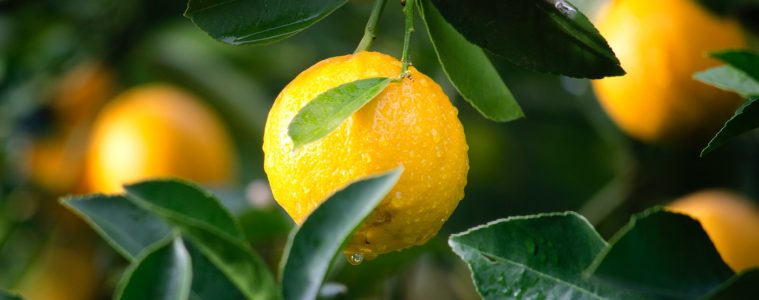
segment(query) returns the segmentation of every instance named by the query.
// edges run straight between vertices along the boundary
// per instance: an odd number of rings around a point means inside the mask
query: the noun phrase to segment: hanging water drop
[[[360,253],[355,253],[348,257],[348,262],[353,265],[359,265],[364,260],[364,256]]]

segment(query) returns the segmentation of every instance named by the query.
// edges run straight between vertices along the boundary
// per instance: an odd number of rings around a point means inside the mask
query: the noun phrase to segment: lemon
[[[699,221],[723,259],[731,268],[737,272],[753,267],[759,267],[759,208],[750,200],[731,192],[720,190],[707,190],[694,193],[677,200],[667,206],[670,210],[688,215]]]
[[[627,73],[620,77],[611,77],[593,81],[593,86],[600,101],[605,110],[624,132],[642,141],[665,144],[670,144],[702,139],[706,135],[714,134],[719,127],[734,111],[742,100],[737,96],[693,80],[693,73],[717,66],[721,63],[706,56],[711,51],[746,47],[746,42],[738,25],[732,21],[720,19],[705,10],[692,0],[665,0],[653,2],[645,0],[616,0],[600,14],[597,26],[616,54]]]
[[[236,162],[232,140],[228,135],[222,122],[196,98],[177,88],[165,85],[149,85],[132,89],[123,93],[105,107],[95,121],[86,159],[86,185],[90,192],[114,193],[122,191],[123,184],[159,177],[179,177],[206,185],[228,185],[234,180],[236,172],[235,168]]]
[[[115,79],[110,69],[102,63],[93,61],[84,61],[65,73],[56,85],[55,94],[50,104],[55,130],[45,136],[34,138],[23,152],[23,167],[32,182],[54,194],[62,194],[70,192],[76,189],[76,185],[80,183],[83,171],[85,146],[89,128],[98,108],[107,100],[113,89]]]
[[[462,126],[457,116],[457,112],[439,86],[432,80],[412,67],[409,76],[400,82],[392,83],[380,94],[342,123],[338,128],[322,139],[295,149],[287,131],[289,123],[302,107],[319,94],[344,83],[375,77],[399,77],[401,63],[395,58],[376,52],[360,52],[356,54],[330,58],[320,62],[301,73],[281,91],[272,107],[267,120],[264,137],[265,168],[275,199],[299,225],[321,203],[337,190],[362,177],[387,171],[402,165],[404,171],[397,184],[357,231],[344,250],[346,257],[357,253],[369,260],[380,254],[424,243],[436,234],[463,197],[468,168],[467,145]]]

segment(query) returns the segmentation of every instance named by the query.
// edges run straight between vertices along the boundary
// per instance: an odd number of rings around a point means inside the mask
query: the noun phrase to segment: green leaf
[[[273,277],[262,259],[251,250],[244,242],[244,237],[236,222],[213,196],[190,184],[174,180],[156,180],[126,186],[128,199],[138,206],[163,218],[171,224],[180,228],[183,234],[191,240],[198,249],[210,261],[249,299],[279,299],[279,293]]]
[[[93,195],[86,196],[76,196],[64,198],[61,203],[84,219],[96,232],[118,252],[131,261],[137,257],[146,249],[157,242],[166,238],[171,232],[171,228],[162,220],[136,206],[123,196]]]
[[[728,15],[735,14],[742,11],[742,10],[752,8],[756,9],[759,5],[759,0],[698,0],[699,3],[713,12],[720,15]]]
[[[503,219],[450,236],[449,243],[454,252],[468,264],[479,294],[485,299],[503,299],[507,298],[526,299],[569,299],[630,298],[630,296],[605,288],[582,278],[582,273],[595,256],[606,244],[589,223],[581,216],[572,212],[566,212]]]
[[[740,299],[759,299],[759,268],[753,268],[740,273],[736,275],[721,286],[715,290],[706,298],[711,299],[719,300],[723,299],[727,300]]]
[[[176,224],[206,258],[227,277],[230,282],[248,299],[281,299],[278,288],[271,273],[264,261],[249,248],[240,241],[234,240],[225,235],[219,235],[201,227],[196,227],[186,224]]]
[[[745,73],[757,81],[759,81],[759,54],[753,52],[742,50],[730,50],[726,51],[723,51],[711,53],[709,55],[726,63]]]
[[[438,58],[448,78],[457,90],[475,109],[488,119],[504,122],[524,117],[522,110],[494,67],[481,48],[470,43],[445,20],[429,0],[419,1],[420,12],[425,23],[431,40]]]
[[[595,259],[586,274],[616,285],[634,290],[643,291],[656,297],[681,298],[697,298],[705,295],[733,275],[732,270],[724,263],[705,232],[697,221],[685,215],[665,211],[660,208],[655,208],[633,217],[629,223],[612,238],[609,245]]]
[[[124,186],[131,201],[147,210],[170,219],[174,219],[180,222],[203,228],[219,234],[224,234],[234,239],[244,241],[245,237],[240,227],[230,212],[225,209],[213,195],[190,183],[177,180],[152,180]]]
[[[23,300],[23,296],[22,298],[20,295],[13,293],[0,289],[0,300]]]
[[[244,299],[245,297],[232,282],[230,282],[226,275],[217,268],[192,242],[187,242],[186,247],[192,260],[192,272],[193,274],[191,292],[191,299],[203,300],[201,299],[229,300]]]
[[[288,134],[292,138],[295,148],[317,140],[327,135],[335,129],[355,112],[373,99],[385,89],[392,79],[380,77],[359,80],[343,84],[322,93],[305,105],[296,115],[288,126]]]
[[[722,145],[732,138],[759,127],[759,101],[759,97],[752,97],[742,104],[714,137],[710,140],[708,144],[701,152],[700,156],[703,157]]]
[[[303,30],[319,21],[347,2],[347,0],[320,0],[298,1],[263,0],[189,0],[185,14],[190,19],[200,28],[216,39],[229,44],[238,45],[246,44],[253,45],[272,43],[289,37]]]
[[[537,71],[565,75],[574,77],[599,78],[606,76],[623,75],[624,71],[608,44],[587,18],[570,3],[564,0],[512,0],[508,1],[498,0],[480,0],[472,1],[450,0],[432,0],[442,15],[453,27],[471,42],[495,54],[502,56],[513,64]]]
[[[188,299],[192,280],[192,269],[190,257],[181,238],[177,237],[170,239],[166,239],[159,243],[143,256],[139,257],[125,272],[113,299],[133,299],[137,300],[148,299],[170,299],[175,300]]]
[[[350,235],[382,200],[400,178],[403,168],[399,167],[390,172],[356,181],[333,195],[319,206],[304,222],[301,227],[295,230],[285,249],[282,266],[281,279],[284,299],[315,299],[331,262]]]
[[[759,95],[759,82],[734,67],[727,65],[723,65],[700,72],[694,74],[694,79],[701,81],[705,83],[719,88],[728,91],[737,93],[745,97],[752,95]]]

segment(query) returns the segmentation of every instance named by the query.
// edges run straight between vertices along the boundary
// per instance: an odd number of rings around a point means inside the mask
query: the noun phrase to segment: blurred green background
[[[260,47],[233,47],[216,42],[182,16],[186,1],[32,0],[0,0],[0,288],[34,292],[41,299],[108,299],[126,262],[110,249],[92,230],[58,204],[59,196],[81,192],[77,183],[89,128],[98,108],[120,92],[145,83],[169,83],[196,95],[218,114],[234,139],[239,163],[237,180],[216,191],[240,219],[253,246],[275,267],[290,226],[290,220],[271,199],[262,168],[262,134],[267,112],[278,91],[301,71],[323,58],[351,53],[363,34],[363,27],[371,8],[371,1],[352,1],[323,21],[284,42]],[[757,199],[757,132],[739,138],[706,158],[698,159],[699,147],[662,148],[640,144],[623,135],[606,116],[594,97],[589,81],[530,72],[491,57],[524,110],[526,118],[508,123],[494,123],[483,118],[454,91],[440,68],[422,25],[416,27],[412,48],[413,64],[438,82],[458,108],[470,148],[470,169],[466,196],[440,234],[425,246],[386,255],[354,267],[339,260],[322,293],[325,298],[476,299],[467,269],[446,245],[447,235],[503,217],[554,211],[576,210],[586,216],[607,238],[636,212],[698,190],[715,187],[732,189]],[[70,74],[82,65],[96,65],[108,71],[109,87],[93,112],[72,123],[55,102],[71,82]],[[404,24],[398,3],[391,0],[380,23],[374,50],[400,57]],[[59,140],[69,154],[50,157],[46,164],[60,164],[50,176],[65,183],[51,185],[35,179],[35,168],[29,157],[35,147],[47,140]],[[572,1],[591,17],[604,1]]]

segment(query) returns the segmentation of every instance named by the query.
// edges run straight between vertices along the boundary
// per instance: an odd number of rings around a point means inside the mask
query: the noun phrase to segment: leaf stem
[[[408,68],[410,64],[410,60],[409,49],[411,41],[411,34],[414,30],[413,24],[414,12],[414,0],[401,0],[401,3],[404,4],[405,24],[405,29],[404,42],[402,55],[401,62],[402,60],[401,78],[408,76]]]
[[[375,33],[380,16],[381,16],[385,6],[386,0],[375,0],[373,8],[370,16],[365,28],[364,34],[357,48],[354,53],[357,53],[361,51],[366,51],[370,49],[372,42],[377,38]]]

